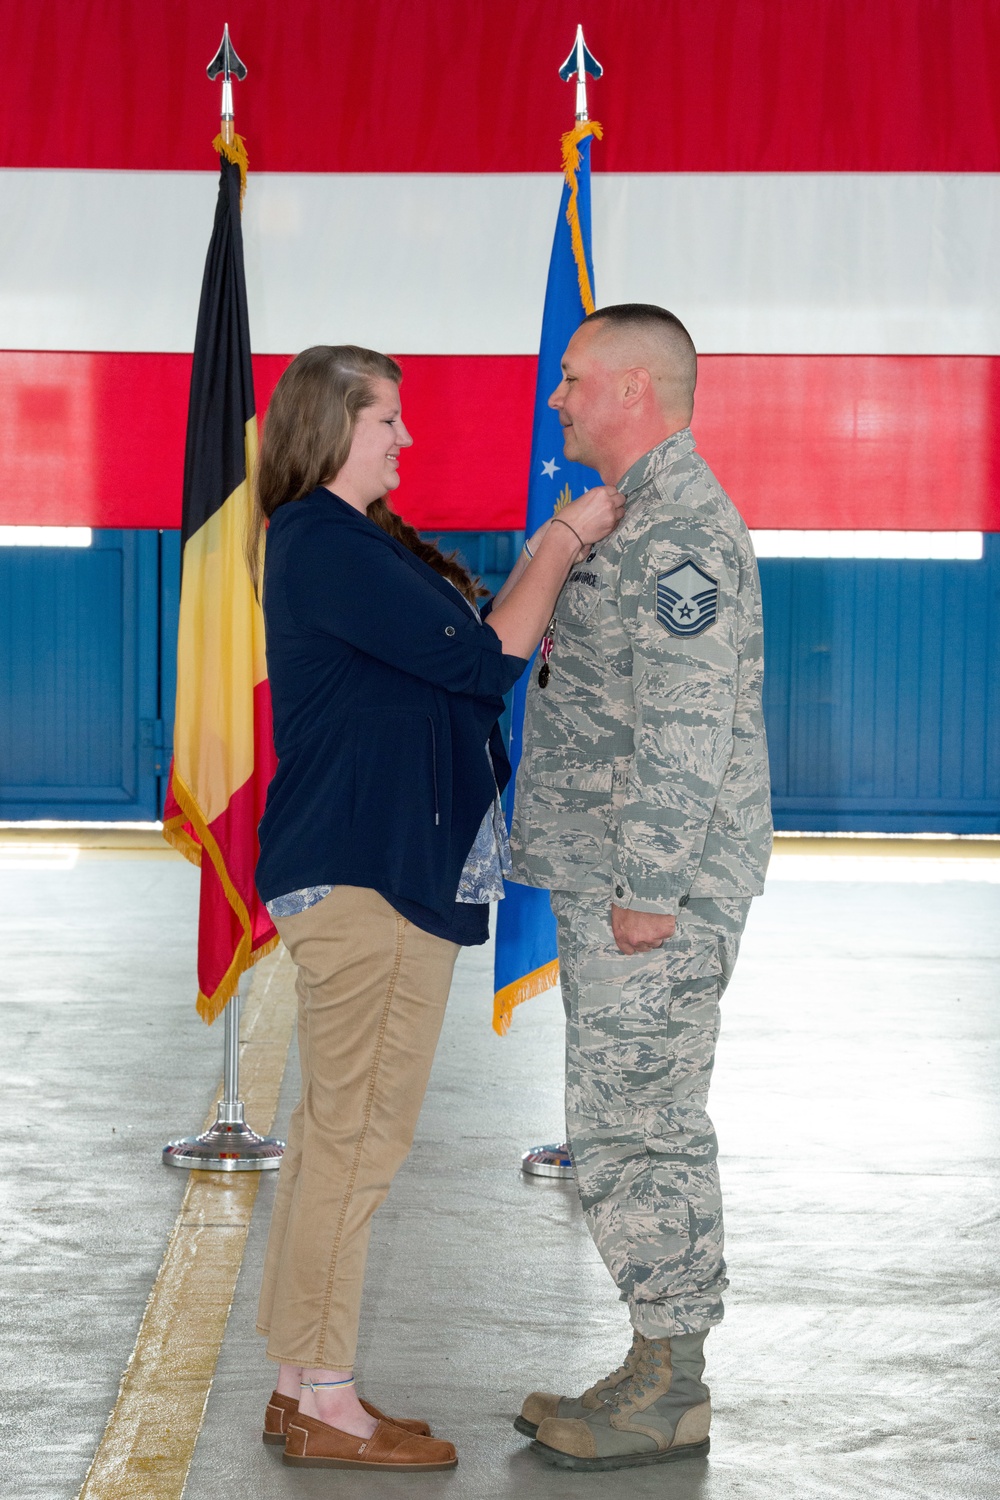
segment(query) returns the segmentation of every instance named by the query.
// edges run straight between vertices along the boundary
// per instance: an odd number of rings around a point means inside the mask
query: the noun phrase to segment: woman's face
[[[400,450],[412,445],[412,439],[401,419],[399,389],[391,380],[379,378],[372,381],[374,402],[360,411],[356,421],[348,459],[341,470],[329,483],[329,488],[346,501],[362,511],[371,503],[399,485],[398,463]]]

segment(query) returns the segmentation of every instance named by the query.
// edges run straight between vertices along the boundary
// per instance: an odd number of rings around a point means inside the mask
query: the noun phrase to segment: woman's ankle
[[[307,1368],[303,1370],[299,1399],[301,1413],[359,1437],[370,1437],[378,1423],[362,1407],[354,1385],[353,1372],[345,1370],[324,1370]]]
[[[276,1387],[277,1393],[296,1400],[300,1399],[300,1386],[303,1374],[302,1367],[296,1365],[280,1364]]]

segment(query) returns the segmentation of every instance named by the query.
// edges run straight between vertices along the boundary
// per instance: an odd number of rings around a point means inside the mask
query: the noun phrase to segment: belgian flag
[[[236,992],[240,975],[277,943],[277,935],[255,889],[254,872],[259,850],[257,828],[275,766],[269,685],[266,676],[263,619],[244,561],[244,536],[251,505],[249,483],[258,446],[241,225],[246,156],[241,138],[229,143],[218,137],[221,173],[214,226],[204,273],[193,358],[183,490],[182,561],[174,750],[164,812],[164,837],[201,868],[198,952],[198,1013],[211,1024]]]

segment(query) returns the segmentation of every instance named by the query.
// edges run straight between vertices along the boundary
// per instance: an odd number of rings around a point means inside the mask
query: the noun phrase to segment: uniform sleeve
[[[527,661],[503,653],[501,642],[491,627],[478,621],[457,594],[454,603],[424,578],[379,537],[329,523],[311,528],[294,549],[285,576],[286,600],[290,613],[301,627],[336,637],[362,652],[446,690],[476,696],[503,696],[522,673]]]
[[[698,871],[708,828],[732,756],[734,719],[739,683],[739,564],[735,541],[693,524],[687,533],[671,525],[656,528],[627,550],[622,565],[619,603],[623,624],[631,640],[635,714],[634,747],[617,828],[612,887],[614,904],[640,911],[676,914]]]

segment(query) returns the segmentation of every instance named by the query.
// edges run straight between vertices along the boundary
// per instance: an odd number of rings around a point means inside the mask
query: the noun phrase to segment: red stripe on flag
[[[235,990],[240,974],[277,942],[277,935],[255,886],[255,872],[259,851],[257,828],[264,811],[267,789],[276,768],[269,683],[263,680],[254,689],[255,772],[232,796],[225,810],[204,830],[198,830],[180,803],[174,795],[172,774],[164,811],[165,826],[174,823],[172,843],[182,836],[202,846],[198,951],[198,1010],[205,1020],[213,1021]]]
[[[998,171],[1000,165],[1000,12],[994,0],[599,0],[469,6],[466,0],[384,0],[364,8],[338,0],[285,0],[278,14],[272,0],[48,0],[6,8],[0,71],[0,164],[19,167],[206,170],[212,165],[207,123],[218,114],[219,88],[204,76],[226,21],[250,75],[237,89],[236,117],[255,171],[551,171],[555,144],[571,116],[573,94],[555,74],[580,21],[606,73],[591,89],[592,112],[607,129],[595,168],[619,171]]]
[[[983,356],[707,355],[702,357],[694,428],[700,446],[752,526],[829,529],[1000,530],[1000,358]],[[0,352],[0,411],[6,437],[0,449],[0,524],[179,527],[190,356],[176,355]],[[515,529],[523,525],[536,361],[530,356],[409,356],[404,356],[403,411],[416,445],[404,455],[398,506],[421,529],[462,530]],[[256,356],[254,366],[258,411],[263,411],[289,356]]]
[[[781,529],[1000,530],[1000,359],[990,357],[715,355],[702,357],[693,428],[701,450],[751,527]]]

